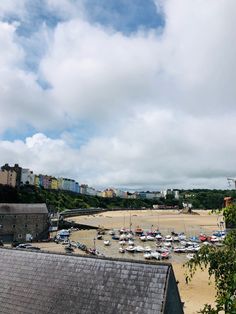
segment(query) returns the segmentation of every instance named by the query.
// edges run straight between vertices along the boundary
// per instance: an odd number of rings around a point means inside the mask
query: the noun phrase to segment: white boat
[[[172,246],[171,242],[165,242],[162,244],[166,247],[171,247]]]
[[[119,249],[119,253],[125,253],[125,249],[121,247]]]
[[[115,231],[113,229],[109,231],[109,235],[115,235]]]
[[[180,241],[186,240],[186,235],[182,233],[183,234],[179,234],[178,236],[179,238],[179,242]]]
[[[168,235],[165,236],[165,241],[170,242],[174,241],[173,240],[172,236]]]
[[[152,252],[150,253],[152,258],[154,258],[158,260],[160,260],[161,254],[157,252]]]
[[[104,240],[104,244],[105,246],[109,246],[110,244],[110,240]]]
[[[148,238],[144,235],[145,236],[141,236],[138,238],[142,241],[146,241],[147,239]]]
[[[193,259],[194,258],[194,254],[192,253],[190,253],[185,256],[189,259]]]
[[[129,239],[133,239],[133,234],[129,233],[127,235],[128,240]]]
[[[146,250],[141,246],[137,246],[136,248],[135,246],[136,252],[143,252]]]
[[[120,241],[119,242],[120,245],[125,245],[126,243],[126,241],[124,240],[122,240]]]
[[[154,241],[155,239],[156,238],[150,235],[147,235],[147,240],[150,241]]]
[[[132,246],[128,246],[126,249],[126,251],[132,253],[136,252],[136,249]]]
[[[162,238],[161,234],[157,234],[155,238],[160,241],[161,239],[162,241]]]
[[[151,252],[152,250],[150,246],[146,246],[145,248],[144,246],[144,251],[147,252]]]
[[[213,235],[213,236],[210,237],[210,242],[214,243],[219,242],[219,238]]]
[[[130,246],[134,245],[134,241],[130,239],[128,242],[128,243]]]
[[[151,259],[152,257],[151,253],[145,253],[144,256],[145,259]]]

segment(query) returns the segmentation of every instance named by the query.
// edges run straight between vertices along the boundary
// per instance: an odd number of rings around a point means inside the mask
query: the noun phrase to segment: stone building
[[[128,314],[132,313],[141,314],[155,314],[159,313],[170,314],[183,314],[183,308],[171,264],[155,263],[92,257],[17,250],[1,248],[0,253],[0,305],[1,313],[8,314],[30,313],[39,314],[43,313],[58,314]]]
[[[48,216],[48,212],[46,204],[16,204],[0,203],[0,240],[3,240],[3,242],[10,242],[15,241],[24,242],[31,238],[34,240],[40,239],[48,237],[49,223]]]

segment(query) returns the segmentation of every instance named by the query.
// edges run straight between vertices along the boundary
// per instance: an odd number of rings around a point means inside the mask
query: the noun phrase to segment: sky
[[[168,188],[228,188],[227,177],[236,178],[236,105],[236,42],[235,38],[236,20],[234,14],[236,7],[236,0],[24,0],[0,1],[0,164],[17,163],[38,173],[71,178],[98,188],[113,187],[132,190],[162,190]]]

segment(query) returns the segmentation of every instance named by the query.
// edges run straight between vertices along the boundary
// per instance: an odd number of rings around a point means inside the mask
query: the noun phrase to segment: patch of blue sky
[[[3,134],[0,134],[0,140],[5,141],[10,141],[19,140],[24,141],[25,139],[26,138],[31,136],[36,133],[37,133],[37,130],[33,128],[34,127],[27,125],[25,125],[20,128],[10,128],[6,130]]]
[[[141,28],[142,29],[152,29],[163,28],[165,24],[165,21],[163,12],[158,12],[153,0],[88,0],[84,0],[85,11],[86,11],[88,20],[92,23],[98,23],[102,25],[111,27],[115,30],[123,33],[128,35],[137,31]]]

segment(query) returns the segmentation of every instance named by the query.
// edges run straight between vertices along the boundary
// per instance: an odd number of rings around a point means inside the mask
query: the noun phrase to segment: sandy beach
[[[117,230],[123,227],[135,229],[138,225],[145,230],[159,229],[163,235],[169,234],[173,231],[178,232],[184,232],[188,236],[196,236],[200,233],[205,233],[210,235],[214,230],[218,230],[218,224],[223,218],[215,214],[212,214],[208,211],[196,211],[196,215],[191,215],[181,214],[176,211],[141,210],[143,211],[122,211],[106,212],[101,214],[75,217],[69,219],[83,224],[87,224],[95,226],[101,226],[108,229],[113,229]],[[215,291],[213,282],[209,285],[207,270],[203,272],[199,270],[192,281],[187,285],[185,282],[185,270],[182,263],[187,262],[186,255],[182,255],[172,254],[172,258],[166,262],[171,262],[174,269],[176,279],[179,283],[179,289],[181,298],[185,305],[184,310],[186,314],[192,314],[196,313],[203,307],[205,303],[214,303],[214,299]],[[132,254],[126,253],[123,255],[118,252],[119,245],[117,241],[112,241],[111,246],[104,246],[103,241],[95,240],[96,236],[96,230],[81,230],[71,232],[71,240],[78,241],[87,245],[88,248],[96,246],[97,250],[106,256],[121,258],[137,259],[144,260],[140,254]],[[39,243],[41,249],[58,252],[64,252],[64,248],[61,244],[51,243]],[[75,253],[79,254],[83,254],[82,250],[76,249]],[[106,234],[103,239],[111,239],[110,235]]]

